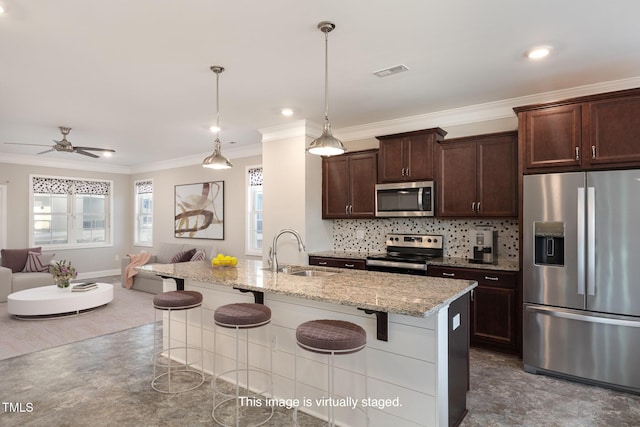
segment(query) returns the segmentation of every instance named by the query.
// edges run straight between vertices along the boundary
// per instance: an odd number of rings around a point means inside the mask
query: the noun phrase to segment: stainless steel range
[[[388,272],[421,275],[427,275],[427,265],[429,260],[443,256],[443,235],[393,234],[386,235],[386,253],[369,256],[366,261],[367,270]]]

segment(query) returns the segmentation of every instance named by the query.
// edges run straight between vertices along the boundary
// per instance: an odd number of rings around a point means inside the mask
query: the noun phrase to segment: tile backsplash
[[[420,218],[386,218],[384,219],[358,220],[334,220],[333,227],[333,250],[340,251],[373,252],[381,252],[385,250],[385,234],[390,233],[417,234],[439,234],[444,236],[444,256],[468,258],[471,244],[469,238],[471,229],[477,226],[491,226],[498,231],[498,257],[518,259],[518,221],[510,219],[494,220]]]

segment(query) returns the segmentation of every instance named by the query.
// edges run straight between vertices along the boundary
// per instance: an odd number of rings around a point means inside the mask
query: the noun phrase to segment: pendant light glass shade
[[[335,29],[335,24],[327,21],[323,21],[318,24],[318,28],[325,34],[325,117],[322,134],[317,139],[313,140],[306,150],[308,152],[315,155],[330,156],[342,154],[347,151],[342,142],[332,135],[331,126],[328,115],[328,33]]]
[[[204,159],[201,165],[206,168],[217,169],[228,169],[232,167],[231,163],[221,152],[221,142],[219,138],[220,131],[219,120],[219,76],[224,70],[224,68],[219,66],[212,66],[211,69],[216,75],[216,109],[217,113],[216,118],[216,138],[214,144],[214,150],[212,154]]]

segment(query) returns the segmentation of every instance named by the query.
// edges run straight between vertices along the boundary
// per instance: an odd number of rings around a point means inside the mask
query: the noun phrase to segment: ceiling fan
[[[66,138],[72,128],[60,126],[59,129],[63,136],[60,141],[52,140],[56,143],[49,149],[36,154],[44,154],[53,151],[73,153],[77,153],[94,158],[98,158],[99,156],[88,151],[97,151],[105,153],[115,153],[115,150],[103,148],[99,148],[79,146],[73,146]],[[5,144],[40,146],[49,147],[51,145],[18,143],[13,143],[5,142]]]

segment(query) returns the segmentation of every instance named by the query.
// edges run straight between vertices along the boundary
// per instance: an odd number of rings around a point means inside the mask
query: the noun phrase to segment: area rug
[[[0,303],[0,360],[6,359],[25,354],[128,329],[153,322],[154,312],[152,305],[153,294],[122,288],[119,282],[114,282],[114,298],[112,302],[102,307],[76,316],[42,320],[17,320],[7,314],[7,303]]]

